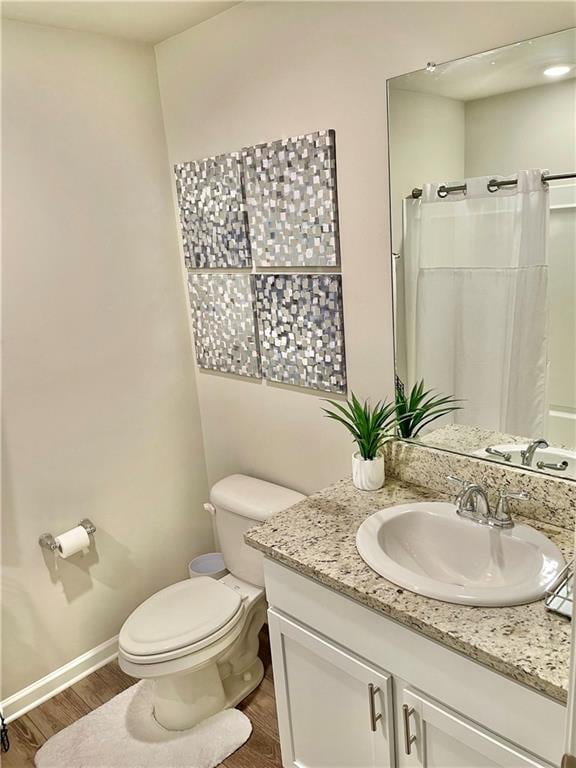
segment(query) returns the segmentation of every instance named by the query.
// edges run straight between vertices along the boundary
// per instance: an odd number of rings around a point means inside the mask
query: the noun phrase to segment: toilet
[[[169,730],[185,730],[223,709],[235,706],[260,684],[264,673],[263,665],[258,656],[258,635],[266,619],[267,604],[265,599],[262,555],[245,544],[243,537],[247,529],[302,500],[304,496],[292,490],[248,476],[237,474],[225,478],[214,485],[210,494],[211,507],[224,560],[229,573],[219,580],[203,577],[181,581],[157,592],[135,609],[122,626],[119,637],[119,665],[131,677],[153,680],[154,686],[154,714],[158,723]]]

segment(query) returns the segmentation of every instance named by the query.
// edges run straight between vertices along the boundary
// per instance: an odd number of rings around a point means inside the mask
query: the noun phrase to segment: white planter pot
[[[369,491],[374,491],[380,489],[384,484],[385,479],[384,456],[380,455],[372,460],[364,460],[358,451],[352,455],[352,477],[354,486],[360,490]]]

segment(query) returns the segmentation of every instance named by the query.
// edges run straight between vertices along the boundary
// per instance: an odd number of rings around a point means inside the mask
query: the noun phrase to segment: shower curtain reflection
[[[466,179],[466,192],[438,198],[438,184],[425,184],[421,198],[404,200],[404,224],[403,273],[407,385],[424,378],[426,385],[464,400],[463,409],[445,418],[443,423],[464,423],[518,436],[535,437],[546,433],[548,346],[548,265],[547,252],[549,211],[548,190],[541,180],[542,169],[515,173],[519,184],[492,193],[486,188],[491,177]]]

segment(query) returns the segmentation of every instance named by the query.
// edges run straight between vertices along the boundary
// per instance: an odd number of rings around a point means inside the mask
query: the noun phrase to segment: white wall
[[[4,697],[116,634],[127,614],[147,595],[186,575],[187,559],[211,546],[210,521],[201,508],[207,489],[194,377],[153,50],[97,36],[5,21],[3,27],[3,188],[4,322],[3,629]],[[58,533],[77,524],[86,515],[97,525],[96,549],[88,556],[56,563],[38,547],[37,536],[46,531]]]
[[[431,181],[455,182],[463,177],[465,154],[465,102],[432,94],[411,91],[391,87],[389,94],[390,115],[389,134],[390,147],[394,147],[390,157],[390,169],[392,180],[392,214],[393,250],[399,250],[402,243],[402,200],[411,193],[414,188]]]
[[[349,387],[361,396],[382,397],[393,393],[393,354],[389,244],[386,102],[386,79],[425,66],[428,61],[440,62],[573,25],[573,6],[568,3],[383,3],[248,3],[240,5],[155,47],[170,163],[209,156],[263,141],[325,128],[336,129],[343,283]],[[209,476],[211,482],[233,470],[248,472],[310,492],[349,473],[351,444],[339,426],[322,418],[320,398],[312,393],[199,372],[198,381]]]
[[[576,166],[576,80],[572,79],[497,95],[492,97],[466,102],[466,176],[470,177],[494,174],[514,174],[518,169],[547,168],[551,173],[573,171]]]

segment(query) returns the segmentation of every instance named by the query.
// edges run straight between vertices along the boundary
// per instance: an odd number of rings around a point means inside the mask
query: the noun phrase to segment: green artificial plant
[[[396,392],[396,402],[395,409],[398,432],[401,438],[415,438],[423,428],[433,421],[461,408],[457,403],[462,401],[451,396],[445,396],[430,389],[424,390],[424,380],[422,379],[415,384],[407,396],[401,383],[397,379]]]
[[[361,457],[366,460],[374,460],[378,455],[379,451],[386,439],[393,436],[392,431],[396,423],[396,404],[383,401],[378,401],[372,408],[367,400],[362,404],[352,392],[351,398],[346,400],[345,404],[331,400],[325,400],[335,410],[323,409],[327,417],[337,421],[346,427],[351,434],[358,447]]]

